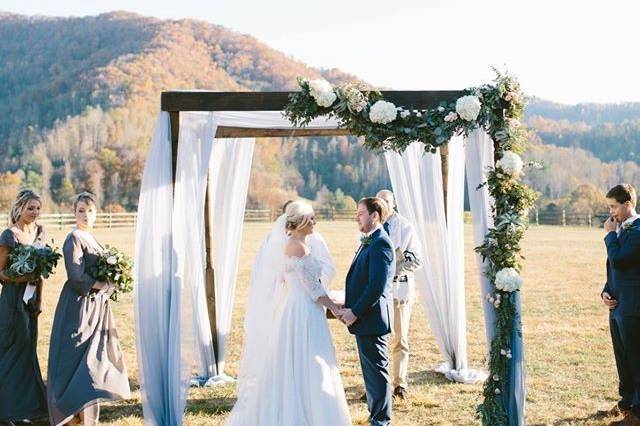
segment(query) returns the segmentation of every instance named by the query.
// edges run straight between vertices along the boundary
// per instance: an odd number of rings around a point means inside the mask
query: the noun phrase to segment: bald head
[[[386,203],[388,207],[391,212],[392,213],[396,206],[395,201],[394,195],[392,191],[385,189],[384,189],[377,192],[376,197],[383,199]]]

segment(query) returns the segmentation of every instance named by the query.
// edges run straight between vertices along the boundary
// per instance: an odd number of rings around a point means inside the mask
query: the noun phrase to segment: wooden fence
[[[543,212],[533,209],[529,213],[528,220],[530,225],[586,226],[601,227],[609,214],[603,213],[594,215],[568,212],[564,210],[559,210],[555,212]],[[137,213],[98,213],[95,227],[112,229],[121,228],[134,228],[137,222]],[[51,229],[66,229],[75,226],[75,219],[73,214],[68,213],[42,214],[38,222]],[[317,219],[323,221],[353,221],[355,217],[355,210],[340,210],[328,208],[328,209],[315,209]],[[267,209],[246,209],[244,218],[245,222],[272,222],[280,212]],[[464,223],[472,223],[471,212],[464,212]],[[8,215],[0,215],[0,223],[8,224]]]

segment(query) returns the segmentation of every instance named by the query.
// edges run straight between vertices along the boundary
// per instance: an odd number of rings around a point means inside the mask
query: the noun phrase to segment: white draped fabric
[[[440,153],[425,153],[423,144],[413,143],[401,154],[389,152],[385,154],[391,180],[399,211],[404,216],[416,227],[425,260],[424,267],[416,271],[416,288],[421,302],[429,319],[429,323],[445,362],[437,369],[450,379],[466,383],[475,383],[486,379],[486,373],[468,369],[466,347],[466,320],[464,290],[464,237],[463,214],[464,188],[464,151],[462,138],[456,138],[449,143],[447,215],[444,208],[442,173]]]
[[[242,231],[255,139],[251,138],[238,138],[236,139],[218,139],[214,145],[209,176],[209,184],[211,200],[212,246],[214,265],[215,299],[217,326],[217,364],[216,373],[210,380],[208,384],[228,382],[228,378],[224,373],[225,357],[228,337],[231,327],[231,321],[233,309]],[[199,318],[202,328],[210,329],[209,318],[206,308],[206,303],[203,303],[205,309]],[[201,341],[202,346],[206,345],[207,341]]]
[[[169,353],[169,339],[171,280],[173,275],[172,262],[172,211],[173,199],[172,176],[172,160],[169,115],[165,112],[161,112],[157,122],[147,156],[147,160],[143,176],[138,212],[138,226],[136,232],[135,265],[136,284],[135,289],[135,302],[136,342],[143,409],[146,423],[151,425],[170,424],[170,401],[173,396],[173,390],[169,386],[168,379],[170,375],[168,360]]]
[[[492,139],[483,130],[476,130],[469,135],[465,147],[467,159],[466,164],[466,173],[468,185],[469,201],[473,219],[473,225],[474,247],[481,245],[489,228],[493,227],[492,202],[486,185],[482,185],[486,180],[488,169],[494,165],[494,151]],[[488,261],[483,261],[480,255],[476,253],[476,258],[480,275],[481,294],[483,298],[482,303],[486,327],[487,349],[488,354],[492,342],[495,320],[495,310],[492,305],[487,302],[484,296],[492,290],[492,284],[484,274],[488,265]]]

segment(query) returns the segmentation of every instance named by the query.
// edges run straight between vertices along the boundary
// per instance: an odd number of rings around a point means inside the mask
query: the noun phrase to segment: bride
[[[238,382],[238,399],[226,423],[229,426],[254,425],[261,426],[298,425],[303,426],[352,425],[337,364],[336,355],[323,306],[339,315],[340,308],[327,295],[321,281],[326,257],[309,250],[308,242],[316,222],[312,207],[303,201],[289,204],[286,213],[276,223],[276,227],[263,243],[254,263],[251,291],[245,321],[245,338]]]

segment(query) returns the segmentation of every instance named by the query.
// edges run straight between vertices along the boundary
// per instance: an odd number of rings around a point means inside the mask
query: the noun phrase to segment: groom
[[[604,223],[604,228],[607,233],[605,240],[607,252],[607,281],[601,294],[602,299],[610,312],[609,319],[610,329],[619,379],[619,390],[621,398],[616,407],[606,414],[622,414],[625,418],[610,425],[629,426],[640,426],[640,218],[635,211],[636,201],[636,193],[632,185],[624,184],[613,187],[606,195],[611,217]]]
[[[379,198],[363,198],[357,205],[356,219],[360,232],[364,234],[361,240],[361,244],[352,263],[346,278],[345,306],[340,315],[340,319],[348,326],[350,333],[355,335],[364,379],[368,407],[370,414],[369,420],[371,426],[385,426],[390,424],[392,411],[391,394],[391,384],[389,378],[388,337],[392,329],[392,301],[391,289],[394,272],[395,257],[393,247],[388,235],[382,228],[382,224],[388,215],[387,208],[383,200]]]

